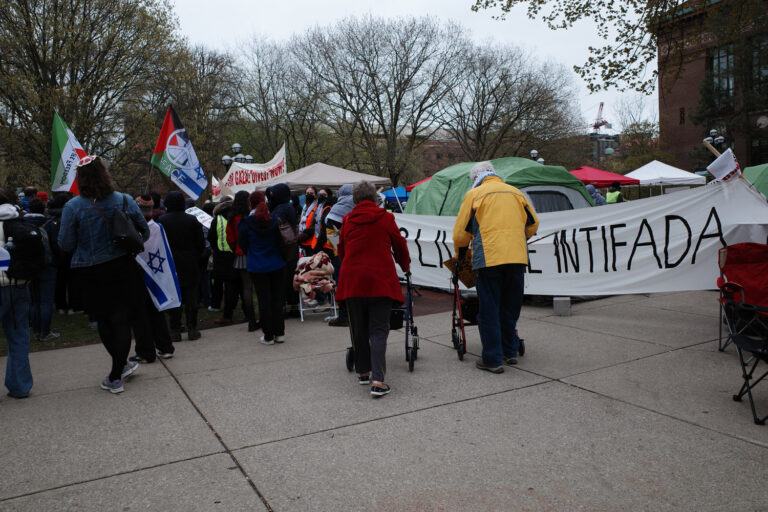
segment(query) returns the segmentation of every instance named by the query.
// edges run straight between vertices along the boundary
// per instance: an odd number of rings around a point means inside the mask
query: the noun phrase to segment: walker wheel
[[[413,372],[414,366],[414,353],[413,349],[409,347],[409,348],[406,349],[406,358],[408,362],[409,371]]]
[[[352,372],[354,369],[354,350],[351,346],[346,349],[346,366],[349,372]]]
[[[460,361],[463,361],[464,357],[464,353],[463,350],[459,349],[457,350],[458,354],[458,357]]]
[[[414,361],[418,359],[419,341],[418,335],[414,334],[413,338],[412,339],[413,344],[412,349],[412,354]]]
[[[523,339],[519,339],[519,343],[518,354],[520,357],[524,356],[525,352],[525,344]]]
[[[459,351],[460,349],[460,337],[456,328],[455,327],[452,331],[452,342],[455,350]]]

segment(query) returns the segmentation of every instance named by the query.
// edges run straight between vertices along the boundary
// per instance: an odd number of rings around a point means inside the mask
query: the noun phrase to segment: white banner
[[[221,180],[221,185],[230,190],[233,194],[243,189],[249,193],[255,190],[255,185],[259,183],[282,175],[286,173],[285,155],[285,143],[271,161],[263,164],[250,164],[234,162],[232,163],[228,172]]]
[[[212,175],[211,178],[212,202],[218,202],[222,195],[220,186],[218,181],[215,176]]]
[[[525,293],[531,295],[589,296],[714,289],[719,270],[717,263],[718,250],[724,246],[742,242],[768,243],[768,205],[763,197],[740,179],[711,184],[675,194],[597,207],[541,214],[538,232],[529,242],[529,263],[526,275]],[[452,234],[455,217],[396,214],[396,221],[407,240],[411,258],[412,283],[444,289],[451,288],[450,271],[441,264],[453,255]]]
[[[191,207],[187,209],[186,208],[185,212],[196,217],[196,218],[206,229],[210,229],[210,227],[213,217],[204,211],[197,207]]]

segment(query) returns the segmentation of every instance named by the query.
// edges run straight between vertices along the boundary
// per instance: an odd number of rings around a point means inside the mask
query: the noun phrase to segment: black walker
[[[413,294],[415,293],[411,281],[411,272],[405,272],[406,292],[405,303],[401,306],[392,308],[393,313],[401,312],[404,321],[405,333],[405,357],[408,364],[409,371],[414,371],[414,364],[418,357],[419,343],[418,329],[414,323],[413,310]],[[354,343],[346,350],[346,367],[351,373],[354,369]],[[354,339],[352,328],[352,323],[350,320],[349,324],[351,341]]]

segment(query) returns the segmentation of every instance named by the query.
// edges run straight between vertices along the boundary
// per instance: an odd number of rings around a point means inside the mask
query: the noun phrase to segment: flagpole
[[[154,166],[150,164],[150,165],[145,192],[145,194],[149,194],[151,189],[151,178]]]

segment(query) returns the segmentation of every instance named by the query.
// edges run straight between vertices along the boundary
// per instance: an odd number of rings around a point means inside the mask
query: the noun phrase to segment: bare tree
[[[323,100],[327,107],[329,125],[342,140],[347,141],[358,169],[389,177],[395,184],[413,164],[414,150],[435,133],[440,127],[437,105],[453,86],[455,75],[452,71],[462,48],[460,32],[456,27],[441,26],[429,19],[404,19],[388,21],[368,17],[347,19],[330,28],[315,28],[295,42],[297,59],[305,70],[324,87]]]
[[[446,129],[457,142],[468,160],[477,161],[503,156],[525,156],[535,143],[539,146],[571,135],[580,122],[574,89],[563,69],[555,65],[536,66],[522,50],[514,46],[478,45],[468,44],[455,68],[458,76],[458,84],[449,92],[441,103],[442,120]]]
[[[321,86],[294,60],[290,45],[272,43],[255,37],[246,48],[243,55],[244,67],[247,71],[243,86],[243,106],[246,120],[249,126],[249,133],[243,134],[253,147],[260,159],[267,160],[286,142],[288,166],[294,169],[319,161],[332,161],[342,146],[338,144],[326,122]]]
[[[7,174],[8,181],[43,184],[49,182],[52,114],[57,109],[88,151],[111,156],[120,152],[126,142],[126,122],[131,113],[127,100],[151,81],[162,62],[175,48],[175,19],[168,15],[171,7],[163,0],[5,0],[0,9],[0,138],[8,151],[7,168],[28,172]]]

